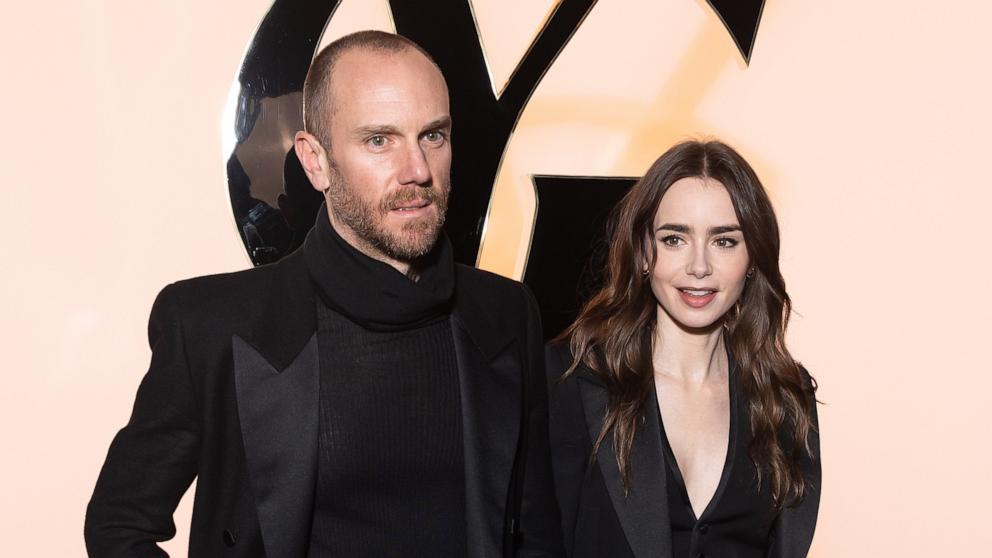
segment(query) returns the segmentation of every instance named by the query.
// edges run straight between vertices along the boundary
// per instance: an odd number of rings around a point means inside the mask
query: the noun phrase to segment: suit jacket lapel
[[[463,305],[452,314],[452,326],[459,372],[464,445],[467,539],[470,557],[499,556],[503,543],[507,499],[521,425],[522,402],[521,361],[518,344],[507,332],[499,332],[483,321],[480,314],[468,310]]]
[[[630,455],[631,477],[631,488],[629,494],[625,494],[624,486],[617,463],[611,434],[606,437],[596,457],[615,510],[634,555],[638,558],[666,558],[672,556],[669,512],[667,507],[666,474],[661,444],[661,434],[658,413],[650,411],[657,406],[656,397],[652,389],[646,405],[645,419],[636,434]],[[608,400],[607,390],[598,378],[587,372],[579,372],[579,386],[590,436],[594,442],[598,437],[605,417]]]
[[[319,419],[319,365],[315,310],[311,282],[301,255],[298,251],[275,265],[272,270],[272,279],[265,292],[267,301],[257,323],[245,325],[245,330],[232,336],[235,386],[247,467],[256,504],[261,532],[267,556],[273,558],[305,556],[308,548],[317,470],[317,454]]]
[[[266,555],[271,558],[305,556],[309,542],[317,462],[318,408],[317,340],[314,334],[296,359],[281,372],[236,334],[232,339],[239,414],[246,455],[247,467],[255,499]]]

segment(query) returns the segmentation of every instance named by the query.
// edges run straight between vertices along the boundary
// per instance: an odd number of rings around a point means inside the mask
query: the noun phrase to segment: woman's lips
[[[700,308],[704,307],[712,301],[715,297],[717,291],[706,289],[684,289],[680,288],[678,290],[683,301],[689,306],[693,308]]]

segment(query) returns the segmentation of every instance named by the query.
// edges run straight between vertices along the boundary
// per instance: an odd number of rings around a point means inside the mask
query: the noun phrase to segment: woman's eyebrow
[[[725,234],[725,233],[741,231],[741,227],[738,225],[725,225],[721,226],[711,227],[709,230],[710,235],[714,235]]]
[[[686,234],[693,232],[693,228],[685,224],[667,223],[657,227],[656,231],[666,230]],[[710,227],[708,231],[710,235],[716,235],[734,232],[741,231],[741,226],[734,224],[729,225],[725,225]]]
[[[687,225],[682,224],[666,223],[656,228],[656,233],[657,231],[666,230],[687,234],[691,232],[692,228]]]

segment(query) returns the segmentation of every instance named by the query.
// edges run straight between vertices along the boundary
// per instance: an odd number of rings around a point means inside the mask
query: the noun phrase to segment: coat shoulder
[[[570,367],[574,359],[574,356],[567,340],[555,340],[548,342],[545,346],[545,361],[549,379],[558,379]]]
[[[195,305],[208,305],[225,304],[237,300],[243,300],[264,290],[280,272],[280,261],[273,264],[237,271],[195,277],[177,281],[164,289],[173,291],[186,302]]]
[[[519,296],[520,291],[528,289],[522,283],[496,273],[463,264],[456,264],[455,268],[458,285],[472,291],[485,294],[492,294],[508,296]]]
[[[519,318],[532,315],[536,316],[538,312],[536,301],[529,289],[521,282],[484,270],[461,264],[456,264],[456,305],[468,306],[492,316],[496,315]]]
[[[295,329],[305,330],[313,320],[310,283],[304,262],[297,252],[275,263],[241,271],[197,277],[178,281],[165,287],[157,297],[155,307],[170,307],[181,322],[191,341],[198,343],[217,340],[223,344],[229,342],[232,332],[246,339],[253,338],[260,328],[266,332],[278,331],[285,343],[295,346],[300,339],[308,337],[309,333],[299,333]]]
[[[262,299],[274,294],[273,289],[284,288],[288,285],[298,284],[302,280],[306,280],[306,268],[299,253],[294,253],[274,263],[243,270],[195,277],[176,281],[163,289],[163,294],[169,294],[180,299],[182,306],[197,312],[208,312],[223,308],[248,308],[256,306]]]

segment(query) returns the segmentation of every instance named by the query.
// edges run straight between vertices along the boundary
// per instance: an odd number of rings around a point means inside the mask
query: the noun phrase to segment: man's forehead
[[[422,90],[427,91],[441,87],[447,96],[447,87],[443,77],[435,65],[421,53],[412,48],[395,51],[383,51],[360,48],[355,48],[341,55],[334,65],[331,80],[333,94],[346,94],[353,90],[376,90],[390,87],[407,89],[412,93]]]
[[[347,52],[335,65],[331,91],[334,117],[332,121],[345,126],[383,124],[398,125],[402,121],[410,125],[419,126],[431,121],[447,117],[449,111],[447,88],[443,78],[432,62],[414,49],[400,52]]]

